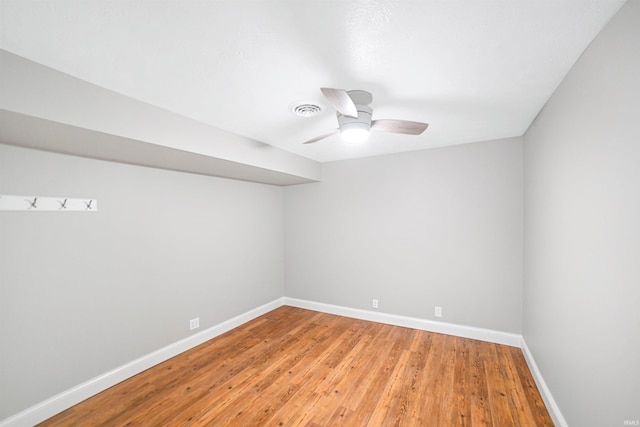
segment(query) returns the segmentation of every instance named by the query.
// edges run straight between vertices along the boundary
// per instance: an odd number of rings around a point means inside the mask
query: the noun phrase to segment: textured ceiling
[[[113,91],[237,134],[322,162],[522,135],[588,44],[623,4],[624,0],[508,0],[410,1],[394,0],[316,1],[300,0],[210,1],[0,0],[0,48]],[[377,133],[363,146],[345,145],[338,135],[308,146],[300,143],[336,128],[335,114],[319,93],[321,86],[372,91],[373,118],[394,118],[429,122],[430,126],[421,137]],[[295,117],[288,109],[296,101],[314,102],[325,108],[320,115],[310,118]]]

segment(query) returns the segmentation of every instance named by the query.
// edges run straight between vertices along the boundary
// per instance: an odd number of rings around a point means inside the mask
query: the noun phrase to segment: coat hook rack
[[[0,211],[44,211],[70,212],[74,211],[79,212],[97,212],[98,208],[97,199],[85,198],[52,197],[32,196],[10,195],[0,195]]]

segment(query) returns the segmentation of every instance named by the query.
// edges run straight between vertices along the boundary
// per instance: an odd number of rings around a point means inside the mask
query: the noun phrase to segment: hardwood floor
[[[142,426],[360,426],[547,426],[553,425],[521,352],[518,348],[331,315],[286,306],[277,309],[125,381],[45,421],[42,426],[96,425],[115,426],[137,425]]]

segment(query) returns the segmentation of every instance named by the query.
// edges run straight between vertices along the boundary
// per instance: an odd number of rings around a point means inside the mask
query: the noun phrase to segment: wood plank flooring
[[[520,349],[468,339],[353,319],[285,306],[277,309],[135,376],[45,421],[42,426],[305,426],[311,427],[340,426],[553,426]]]

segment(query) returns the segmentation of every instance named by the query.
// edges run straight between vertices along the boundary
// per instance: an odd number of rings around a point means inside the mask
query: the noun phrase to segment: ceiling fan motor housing
[[[337,116],[339,127],[341,133],[358,130],[361,132],[369,132],[371,126],[372,110],[368,105],[372,102],[372,95],[368,92],[361,90],[352,90],[347,92],[347,93],[357,108],[358,113],[358,117],[356,118],[345,116],[338,112]]]
[[[364,142],[368,139],[371,126],[372,110],[371,108],[365,105],[356,104],[358,115],[356,118],[345,116],[339,113],[337,115],[340,132],[343,140],[348,143],[358,144]]]
[[[337,117],[340,131],[343,132],[349,129],[360,128],[369,131],[371,125],[372,113],[372,109],[366,105],[362,105],[356,104],[358,112],[358,117],[356,118],[345,116],[337,112]]]
[[[357,105],[369,105],[372,101],[372,96],[369,92],[362,90],[350,90],[352,91],[347,91],[347,93],[353,102]]]

